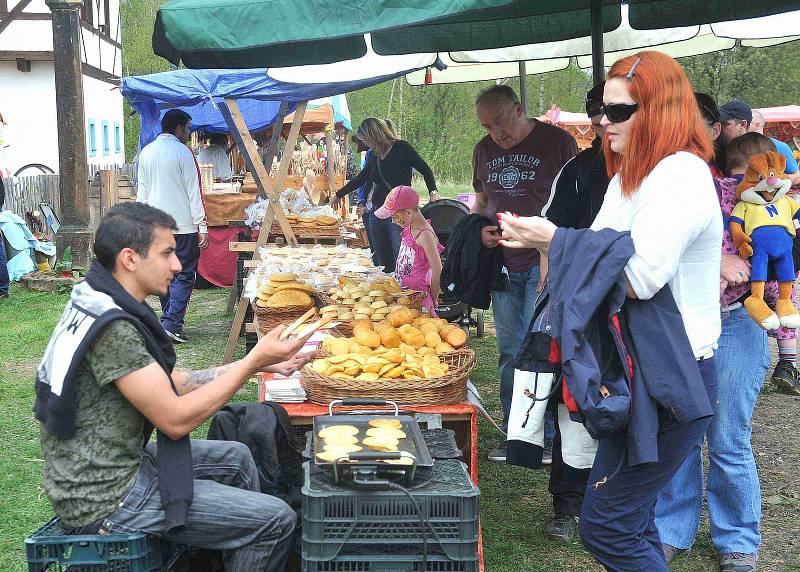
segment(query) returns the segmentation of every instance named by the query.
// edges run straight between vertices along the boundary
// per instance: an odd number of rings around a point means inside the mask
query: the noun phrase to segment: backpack
[[[261,492],[280,498],[295,510],[299,514],[301,503],[301,488],[303,483],[302,454],[303,448],[293,431],[288,414],[280,405],[272,402],[261,403],[230,403],[213,416],[207,436],[210,440],[238,441],[248,446],[254,459],[258,472]]]

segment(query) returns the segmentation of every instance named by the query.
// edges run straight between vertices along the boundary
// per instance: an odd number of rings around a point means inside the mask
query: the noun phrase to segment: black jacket
[[[471,214],[461,220],[454,229],[443,255],[444,260],[440,283],[442,292],[445,296],[453,297],[475,308],[488,309],[490,305],[490,290],[504,290],[507,282],[507,275],[503,273],[503,257],[501,248],[485,248],[481,240],[481,229],[486,226],[495,224],[488,218],[477,214]]]
[[[553,184],[550,200],[541,213],[557,226],[580,229],[589,227],[601,208],[609,182],[600,138],[595,138],[590,148],[582,151],[564,165]]]
[[[260,403],[230,403],[214,415],[206,438],[213,440],[238,441],[248,446],[254,458],[258,473],[261,492],[280,498],[299,513],[301,502],[301,490],[303,479],[301,454],[303,449],[293,430],[287,413],[280,405],[270,402]]]

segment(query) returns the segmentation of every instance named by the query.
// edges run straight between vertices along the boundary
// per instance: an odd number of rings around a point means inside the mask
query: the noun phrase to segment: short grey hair
[[[483,104],[495,105],[502,104],[514,105],[520,103],[519,99],[515,91],[509,85],[495,85],[481,91],[476,99],[476,107]]]

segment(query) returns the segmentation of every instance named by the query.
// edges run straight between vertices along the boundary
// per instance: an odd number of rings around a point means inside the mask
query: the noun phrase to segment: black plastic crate
[[[29,572],[153,572],[162,570],[162,550],[167,550],[157,538],[140,533],[118,534],[68,535],[57,516],[25,540]]]
[[[382,491],[353,489],[335,485],[330,475],[307,462],[304,466],[305,481],[302,491],[302,523],[303,539],[302,552],[304,560],[323,561],[339,560],[344,557],[362,557],[366,562],[370,555],[381,556],[388,550],[405,558],[420,555],[423,536],[423,529],[417,509],[406,495],[395,489]],[[472,482],[462,462],[455,460],[439,460],[428,471],[419,471],[413,484],[407,488],[418,504],[425,524],[424,533],[431,555],[440,554],[447,561],[477,561],[479,501],[479,490]]]
[[[320,561],[302,560],[302,572],[479,572],[479,560],[465,561],[455,561],[443,556],[429,555],[424,564],[421,554],[414,556],[399,554],[393,554],[388,549],[386,554],[364,556],[342,557],[329,561]]]

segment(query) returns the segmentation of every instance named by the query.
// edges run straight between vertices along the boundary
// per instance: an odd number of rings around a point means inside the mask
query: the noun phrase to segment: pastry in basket
[[[403,439],[407,436],[405,432],[400,429],[385,427],[372,427],[366,431],[367,437],[385,437],[397,439]]]
[[[375,451],[382,451],[393,452],[398,451],[399,440],[394,438],[384,437],[367,437],[362,442],[364,446]]]
[[[402,423],[400,420],[392,418],[374,418],[376,419],[371,419],[368,423],[370,427],[377,428],[393,428],[398,429],[402,428]]]
[[[305,292],[294,290],[283,290],[272,295],[267,302],[267,307],[274,308],[279,308],[295,306],[306,308],[312,307],[314,303],[311,297]]]
[[[359,434],[359,430],[356,426],[341,424],[343,425],[330,425],[325,427],[319,431],[318,436],[321,438],[326,439],[329,437],[333,438],[335,436],[353,436]]]
[[[290,273],[275,273],[270,276],[270,282],[275,283],[291,282],[295,282],[298,278],[297,274],[289,272]]]
[[[313,287],[309,285],[303,283],[295,282],[290,282],[288,283],[282,283],[276,287],[273,293],[280,292],[286,290],[295,290],[305,292],[309,294],[317,294],[317,290]]]

